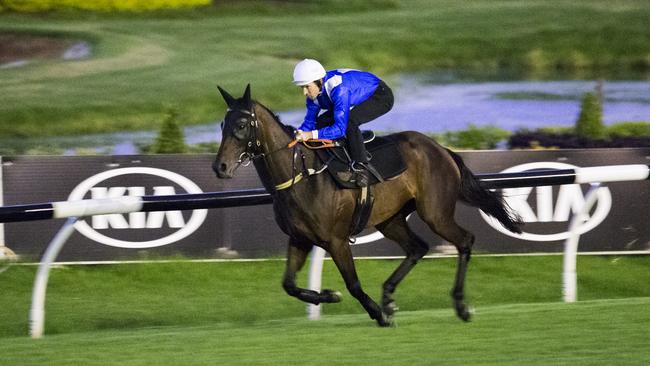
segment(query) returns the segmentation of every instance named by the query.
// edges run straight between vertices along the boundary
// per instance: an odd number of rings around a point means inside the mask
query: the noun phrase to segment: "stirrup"
[[[353,172],[357,172],[365,170],[368,170],[368,164],[366,163],[354,161],[351,161],[350,166],[351,171]],[[359,167],[354,167],[357,166]]]
[[[384,182],[384,180],[379,172],[374,168],[372,164],[368,163],[352,161],[350,164],[350,168],[352,172],[358,172],[364,170],[368,173],[367,177],[370,182],[370,174],[371,174],[376,178],[378,182]],[[355,167],[357,164],[360,168]]]

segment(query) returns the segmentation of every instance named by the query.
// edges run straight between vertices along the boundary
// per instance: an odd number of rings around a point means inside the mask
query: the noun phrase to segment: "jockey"
[[[305,59],[296,65],[293,74],[293,83],[301,87],[306,98],[306,115],[296,134],[296,140],[301,141],[312,139],[337,139],[346,136],[352,161],[351,167],[355,174],[355,180],[358,187],[365,187],[368,183],[368,175],[367,170],[368,158],[359,126],[376,118],[388,112],[393,106],[394,99],[391,89],[381,80],[376,76],[368,72],[348,69],[339,69],[328,71],[317,61],[312,59]]]

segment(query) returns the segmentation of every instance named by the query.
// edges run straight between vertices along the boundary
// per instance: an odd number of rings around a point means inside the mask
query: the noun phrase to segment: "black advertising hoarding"
[[[181,255],[196,258],[232,257],[249,258],[284,256],[287,239],[274,222],[271,204],[251,207],[157,213],[138,213],[98,216],[83,220],[58,257],[59,261],[123,260]],[[46,157],[30,156],[2,157],[3,205],[36,203],[77,199],[116,197],[126,195],[160,195],[249,189],[262,187],[253,167],[241,167],[232,180],[216,180],[210,167],[213,159],[212,155],[151,155],[144,156]],[[527,221],[522,239],[511,237],[490,226],[476,209],[459,204],[456,213],[456,221],[476,235],[475,252],[488,253],[562,252],[569,219],[582,203],[589,184],[505,190],[509,202]],[[648,181],[606,183],[598,192],[598,201],[585,224],[579,247],[580,251],[645,251],[650,249],[650,229],[647,224],[650,213],[650,188]],[[617,149],[609,150],[485,151],[460,152],[469,167],[476,173],[495,173],[508,169],[512,171],[625,164],[645,164],[649,163],[650,149]],[[60,220],[54,220],[4,224],[5,245],[24,258],[37,259],[64,222]],[[368,229],[358,238],[352,249],[357,256],[403,256],[401,248]],[[448,251],[450,247],[431,232],[414,214],[409,220],[410,225],[431,243],[432,253]]]
[[[563,244],[568,234],[569,219],[582,203],[589,188],[589,184],[550,187],[510,189],[503,191],[511,207],[516,208],[525,220],[523,239],[512,237],[495,229],[482,218],[480,210],[458,203],[455,217],[457,222],[476,236],[475,253],[544,253],[563,252]],[[583,228],[587,230],[579,238],[579,252],[628,251],[650,251],[650,181],[616,182],[605,184],[598,191],[598,200]],[[562,169],[593,166],[636,164],[648,164],[650,160],[650,149],[636,149],[545,150],[535,151],[469,151],[460,153],[468,167],[476,174],[498,173],[507,169],[511,172],[538,169]],[[403,255],[400,249],[389,241],[383,239],[354,246],[355,255],[366,256],[382,256]],[[428,227],[413,214],[408,223],[432,245],[431,253],[442,252],[455,253],[455,249],[431,232]],[[370,233],[368,238],[372,239],[374,234]],[[362,236],[359,241],[365,241]]]
[[[136,259],[175,255],[203,258],[236,255],[228,250],[236,249],[239,256],[256,258],[284,253],[285,237],[274,223],[271,205],[182,212],[133,213],[122,215],[97,216],[83,220],[58,257],[59,261]],[[31,156],[3,157],[4,205],[46,202],[73,199],[103,198],[125,195],[164,195],[178,193],[193,193],[258,188],[262,186],[253,169],[243,169],[235,180],[217,180],[210,167],[213,159],[211,155],[149,155],[143,156],[43,157]],[[6,246],[20,256],[35,259],[41,256],[47,244],[63,224],[63,219],[4,224]]]

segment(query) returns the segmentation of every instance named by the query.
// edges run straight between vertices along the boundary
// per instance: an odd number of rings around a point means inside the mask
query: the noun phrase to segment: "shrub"
[[[151,148],[150,152],[156,154],[156,153],[161,154],[184,153],[188,151],[187,145],[185,144],[183,132],[176,122],[177,117],[177,113],[174,109],[170,109],[162,125],[158,136]]]
[[[440,135],[435,135],[434,138],[443,145],[455,148],[464,149],[492,149],[496,148],[498,143],[506,139],[510,136],[510,132],[495,126],[490,125],[479,127],[473,124],[470,124],[468,129],[457,131],[447,131]]]
[[[650,122],[620,122],[615,124],[608,126],[606,130],[608,135],[612,137],[618,136],[623,137],[650,137]]]
[[[545,132],[540,129],[535,131],[522,130],[518,131],[511,136],[508,141],[508,145],[510,149],[548,148],[575,149],[584,148],[612,148],[635,147],[650,147],[650,136],[610,136],[609,138],[595,139],[581,137],[573,133],[559,133]]]
[[[532,70],[544,70],[550,68],[551,62],[546,53],[542,49],[536,48],[524,54],[523,64],[527,69]]]
[[[575,131],[578,136],[585,138],[591,138],[596,139],[605,137],[605,128],[602,119],[602,106],[598,96],[594,92],[584,93],[581,105],[581,111],[578,119],[576,122]]]
[[[34,12],[70,9],[102,11],[146,11],[150,10],[192,7],[209,5],[212,0],[97,0],[93,1],[77,0],[4,0],[0,6],[0,11],[4,9],[19,12]]]
[[[540,127],[537,131],[550,134],[571,134],[575,133],[575,127],[571,126],[547,126],[543,127]]]

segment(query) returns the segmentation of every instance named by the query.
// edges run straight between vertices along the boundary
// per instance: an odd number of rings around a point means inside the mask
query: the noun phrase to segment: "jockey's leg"
[[[361,125],[373,120],[386,113],[392,108],[394,100],[391,89],[383,82],[380,83],[374,93],[366,100],[353,108],[350,112],[347,125],[346,136],[351,157],[353,161],[352,167],[356,174],[356,182],[359,187],[367,187],[369,174],[367,170],[368,156],[363,142],[363,138],[360,129]]]

